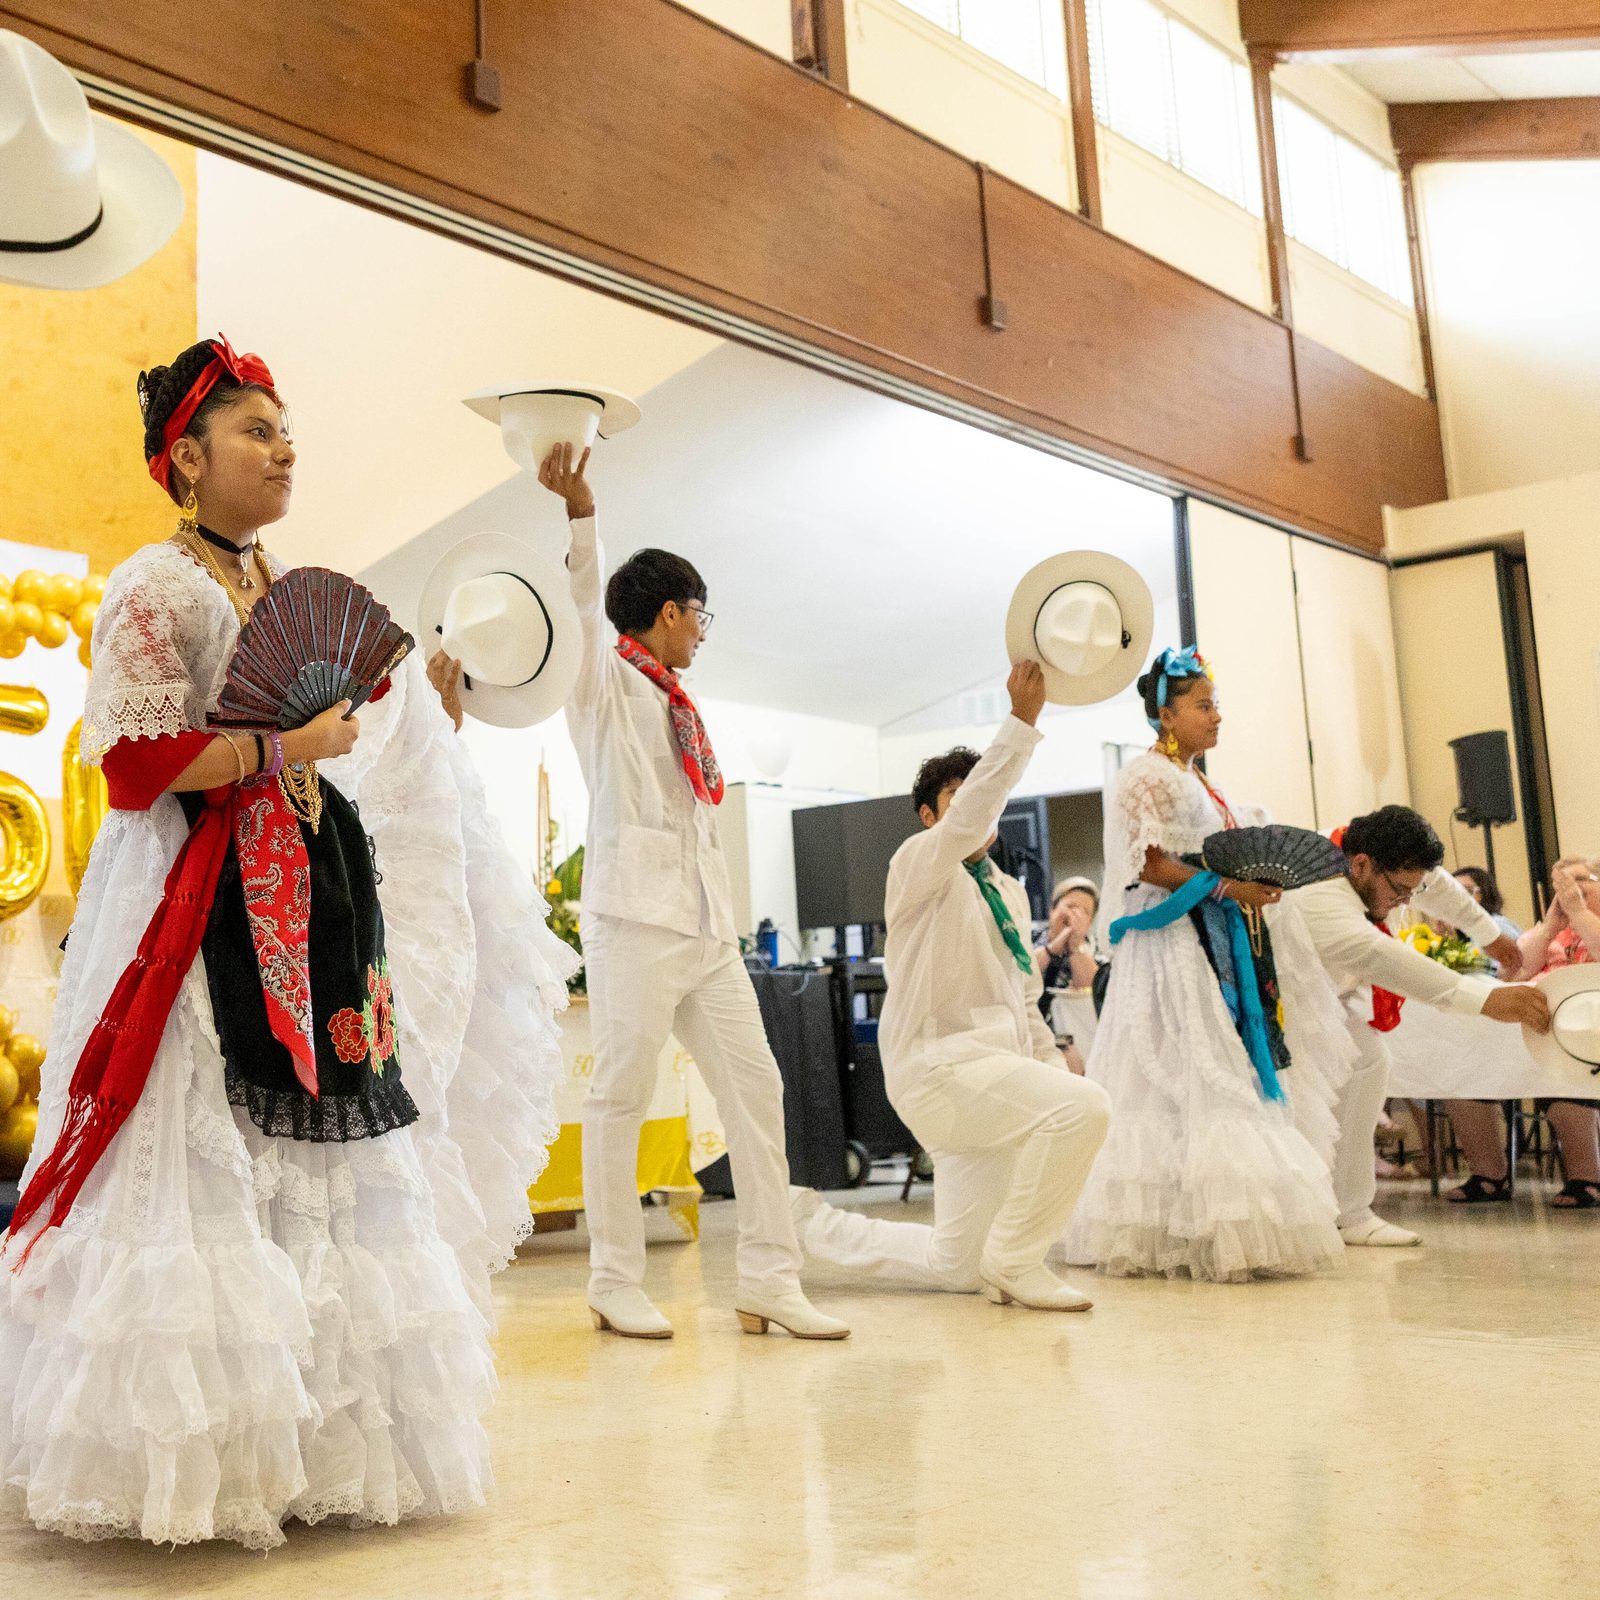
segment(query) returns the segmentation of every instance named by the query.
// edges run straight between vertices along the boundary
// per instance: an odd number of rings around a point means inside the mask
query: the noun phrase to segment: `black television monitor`
[[[792,816],[798,923],[804,929],[883,923],[885,916],[885,888],[890,861],[899,845],[922,827],[907,795],[796,810]]]

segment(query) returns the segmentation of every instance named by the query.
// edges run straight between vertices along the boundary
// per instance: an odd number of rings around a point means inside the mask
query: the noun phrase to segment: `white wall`
[[[465,409],[461,397],[495,381],[579,380],[640,394],[721,344],[712,336],[236,162],[201,152],[198,161],[197,307],[199,335],[226,332],[236,349],[258,351],[272,368],[290,408],[298,451],[294,510],[268,536],[268,546],[292,562],[319,561],[357,572],[506,477],[509,468],[497,430]]]
[[[1291,535],[1227,510],[1191,499],[1189,515],[1198,648],[1212,666],[1224,722],[1220,745],[1207,757],[1207,769],[1224,793],[1238,803],[1265,807],[1277,822],[1312,828],[1317,822],[1304,695],[1302,689]]]
[[[793,36],[788,0],[676,0],[686,9],[696,12],[787,60],[792,58]]]
[[[1468,496],[1600,470],[1600,296],[1596,292],[1596,262],[1600,260],[1600,161],[1425,164],[1415,174],[1447,475],[1452,496]]]
[[[1070,119],[1062,101],[893,0],[846,0],[848,67],[851,93],[955,150],[994,169],[1069,209],[1077,203]]]

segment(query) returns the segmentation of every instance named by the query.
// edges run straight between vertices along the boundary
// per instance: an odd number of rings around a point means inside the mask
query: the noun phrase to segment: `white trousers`
[[[980,1288],[979,1263],[1008,1276],[1041,1266],[1069,1219],[1109,1125],[1110,1099],[1101,1087],[1064,1069],[1021,1056],[1003,1056],[937,1067],[894,1100],[895,1108],[935,1163],[934,1224],[886,1221],[824,1205],[808,1220],[801,1242],[808,1255],[883,1281],[932,1289],[972,1292]]]
[[[1376,1193],[1374,1136],[1386,1099],[1389,1071],[1389,1056],[1385,1038],[1364,1020],[1351,1016],[1346,1022],[1359,1056],[1334,1108],[1340,1130],[1333,1160],[1332,1176],[1341,1227],[1360,1220],[1372,1208]]]
[[[801,1259],[790,1210],[781,1077],[767,1041],[754,990],[736,946],[611,917],[585,918],[584,941],[595,1060],[593,1080],[584,1106],[582,1151],[586,1218],[590,1237],[591,1287],[597,1292],[643,1284],[646,1265],[645,1234],[636,1183],[640,1131],[653,1094],[660,1053],[670,1033],[676,1035],[698,1065],[715,1100],[725,1131],[737,1196],[739,1284],[759,1294],[779,1295],[798,1288]]]

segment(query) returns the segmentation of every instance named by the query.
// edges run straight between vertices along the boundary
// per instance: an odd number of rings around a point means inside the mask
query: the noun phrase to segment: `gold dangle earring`
[[[1174,733],[1169,730],[1166,737],[1164,745],[1165,754],[1171,759],[1176,760],[1180,754],[1180,747]]]
[[[198,528],[198,504],[193,484],[189,483],[187,496],[180,509],[178,528],[180,533],[192,537],[196,535]]]

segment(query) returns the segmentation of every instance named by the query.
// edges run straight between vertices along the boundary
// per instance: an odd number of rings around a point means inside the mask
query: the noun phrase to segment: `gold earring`
[[[1180,747],[1174,733],[1169,731],[1165,739],[1164,750],[1168,757],[1175,758],[1180,754]]]
[[[180,533],[193,536],[198,530],[198,504],[192,482],[188,488],[187,496],[181,507],[178,528]]]

